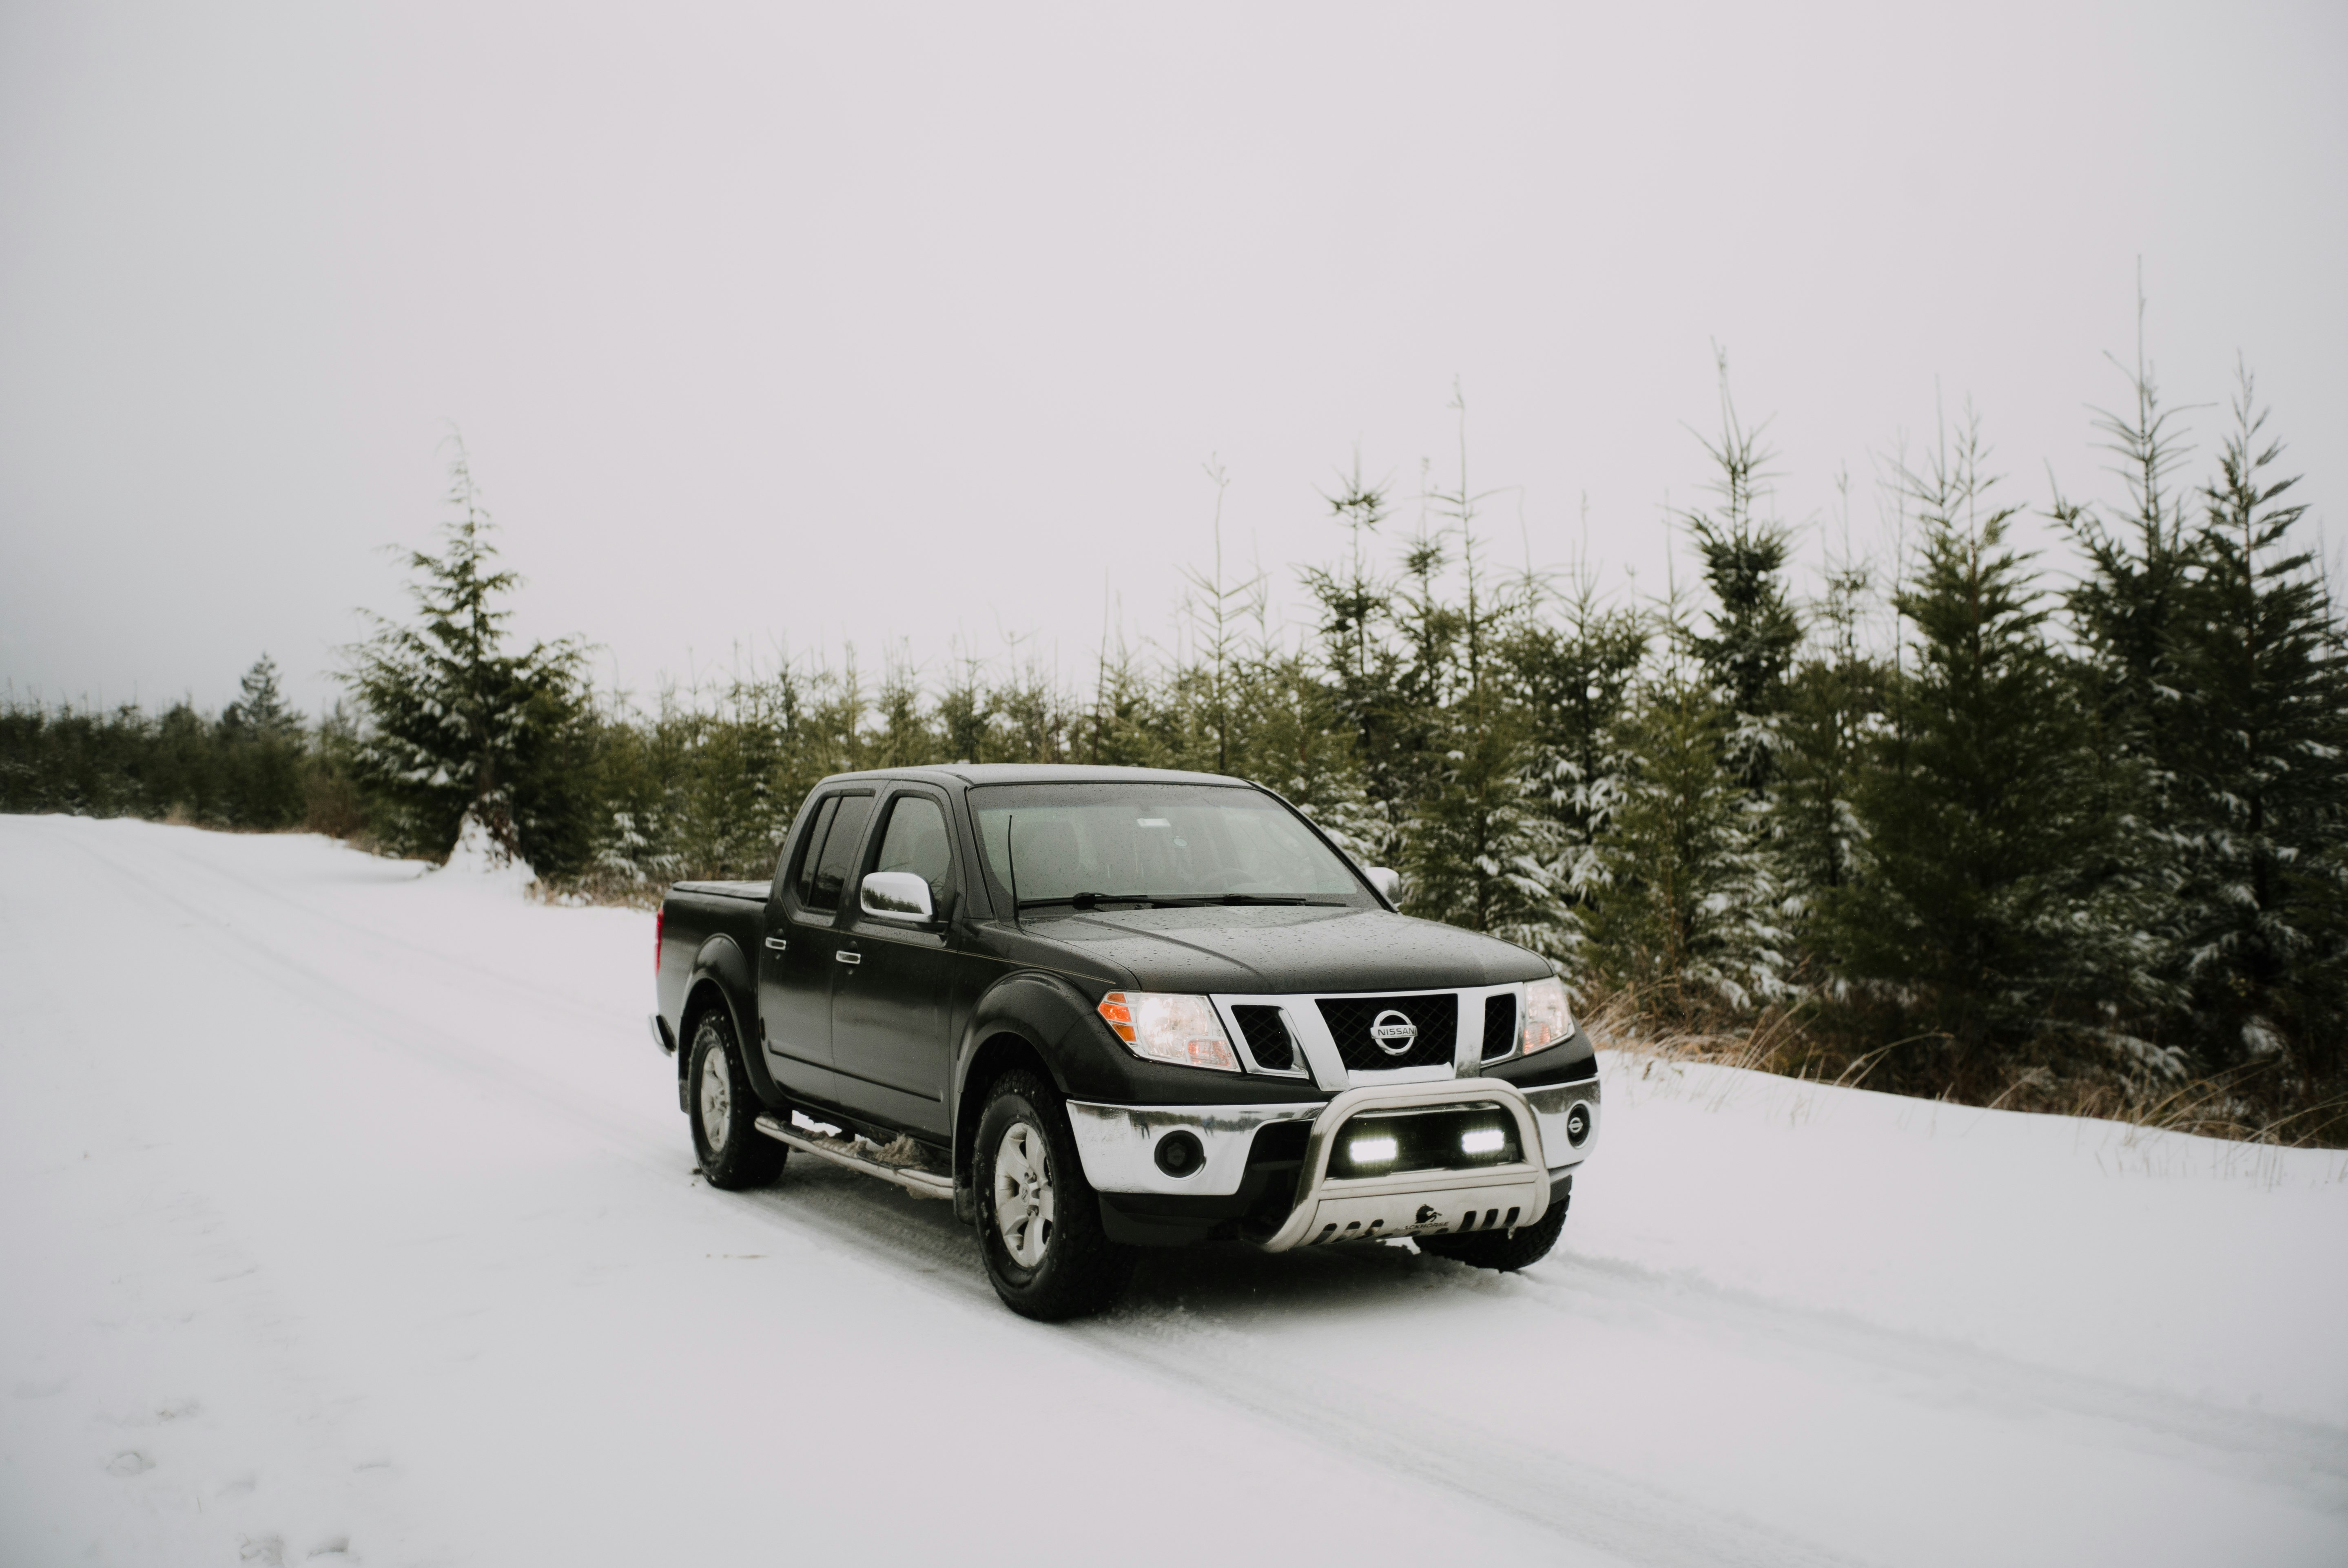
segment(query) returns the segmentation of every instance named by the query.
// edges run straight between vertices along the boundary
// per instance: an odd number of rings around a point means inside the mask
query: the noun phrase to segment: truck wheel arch
[[[680,1014],[678,1061],[681,1104],[694,1026],[702,1013],[712,1006],[722,1008],[733,1028],[751,1088],[760,1101],[771,1107],[781,1105],[783,1097],[767,1072],[756,1024],[755,972],[741,949],[731,938],[722,935],[710,937],[696,953],[685,985],[685,999]],[[746,1022],[745,1006],[750,1010]]]
[[[1038,970],[1018,970],[1000,977],[978,997],[963,1035],[953,1075],[953,1168],[959,1180],[968,1178],[972,1148],[987,1085],[1004,1071],[1025,1067],[1066,1096],[1072,1087],[1066,1060],[1070,1052],[1097,1049],[1086,1026],[1097,1023],[1089,1005],[1063,978]]]
[[[972,1166],[974,1141],[989,1085],[1008,1071],[1027,1071],[1049,1081],[1056,1081],[1042,1051],[1022,1033],[1007,1029],[999,1029],[983,1038],[968,1056],[958,1086],[953,1128],[953,1167],[957,1181],[966,1183]]]
[[[702,971],[689,979],[685,999],[681,1010],[677,1032],[679,1045],[676,1055],[679,1082],[682,1086],[689,1071],[691,1044],[701,1016],[714,1009],[724,1012],[735,1029],[736,1040],[741,1040],[740,1021],[717,979]]]

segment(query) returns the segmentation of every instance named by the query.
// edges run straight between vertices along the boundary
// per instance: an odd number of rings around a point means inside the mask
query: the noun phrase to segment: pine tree
[[[1787,683],[1774,782],[1774,830],[1787,888],[1797,914],[1807,912],[1823,891],[1842,886],[1851,878],[1859,834],[1852,798],[1865,766],[1869,740],[1878,728],[1889,702],[1892,673],[1887,663],[1865,651],[1860,640],[1860,615],[1872,584],[1867,568],[1846,561],[1828,569],[1826,590],[1815,619],[1819,641],[1813,654],[1800,660]]]
[[[1646,620],[1638,611],[1605,605],[1592,576],[1584,571],[1558,601],[1555,623],[1530,617],[1502,646],[1502,661],[1521,727],[1526,754],[1523,793],[1529,809],[1544,818],[1550,849],[1542,879],[1559,901],[1561,944],[1569,955],[1581,952],[1589,940],[1588,922],[1610,874],[1601,847],[1622,803],[1633,762],[1625,750],[1622,725],[1651,639]]]
[[[2066,597],[2069,611],[2093,674],[2096,712],[2106,749],[2141,764],[2151,811],[2160,813],[2186,735],[2169,667],[2197,562],[2198,544],[2175,480],[2189,453],[2173,410],[2163,408],[2142,344],[2142,299],[2136,366],[2127,374],[2134,408],[2125,413],[2099,411],[2096,424],[2127,492],[2127,507],[2119,524],[2107,523],[2094,508],[2057,497],[2052,514],[2086,558],[2086,571]]]
[[[1785,706],[1785,684],[1804,631],[1783,579],[1791,540],[1783,526],[1758,515],[1761,490],[1773,454],[1760,445],[1761,430],[1744,427],[1729,395],[1725,355],[1719,357],[1721,434],[1703,442],[1717,473],[1713,485],[1717,507],[1682,513],[1704,563],[1704,576],[1715,599],[1709,634],[1690,639],[1704,671],[1736,720],[1730,743],[1738,774],[1748,790],[1760,797],[1770,780],[1776,746],[1773,721]]]
[[[1464,400],[1454,391],[1460,424],[1458,477],[1454,488],[1430,488],[1428,498],[1459,541],[1462,597],[1447,603],[1434,586],[1443,559],[1440,534],[1416,542],[1406,569],[1416,587],[1405,596],[1406,630],[1416,633],[1415,672],[1427,700],[1421,710],[1423,784],[1408,825],[1403,865],[1406,907],[1413,913],[1497,935],[1540,951],[1560,954],[1567,946],[1548,868],[1559,857],[1554,824],[1528,798],[1528,754],[1520,716],[1504,686],[1504,651],[1520,631],[1536,601],[1533,583],[1499,581],[1481,558],[1476,520],[1481,497],[1468,485]]]
[[[1640,991],[1660,1010],[1692,1015],[1722,1005],[1742,1010],[1782,999],[1787,992],[1789,938],[1776,915],[1781,897],[1761,827],[1764,815],[1727,761],[1735,718],[1704,671],[1682,604],[1675,596],[1663,605],[1661,658],[1638,686],[1615,743],[1629,764],[1599,846],[1602,886],[1586,920],[1604,978]]]
[[[1347,555],[1333,567],[1304,569],[1302,579],[1319,608],[1319,664],[1329,688],[1336,722],[1347,733],[1362,794],[1361,808],[1353,815],[1353,852],[1368,863],[1391,865],[1400,857],[1401,835],[1424,775],[1427,691],[1398,644],[1396,586],[1376,571],[1375,552],[1380,530],[1390,518],[1386,487],[1364,478],[1358,455],[1334,495],[1323,493],[1332,515],[1347,532]],[[1419,552],[1413,559],[1421,567],[1422,600],[1428,597],[1426,579],[1440,560]]]
[[[2175,725],[2181,870],[2182,948],[2202,1054],[2211,1069],[2277,1061],[2301,1098],[2312,1101],[2343,1072],[2342,1030],[2348,1026],[2348,651],[2312,555],[2291,536],[2307,508],[2288,496],[2298,480],[2273,477],[2281,448],[2263,433],[2267,420],[2245,371],[2233,406],[2235,424],[2220,455],[2219,479],[2208,487],[2187,610],[2170,639],[2180,712]]]
[[[417,618],[411,625],[372,615],[376,635],[351,648],[345,679],[368,723],[355,758],[364,783],[389,806],[393,833],[406,846],[438,856],[454,844],[462,819],[471,812],[498,843],[547,874],[561,874],[584,865],[589,852],[588,809],[582,786],[586,707],[580,671],[584,651],[569,640],[508,651],[506,598],[521,584],[518,574],[498,566],[492,531],[460,441],[452,462],[448,502],[456,514],[442,529],[443,553],[407,552]]]
[[[283,703],[275,662],[264,653],[242,680],[240,698],[221,712],[215,730],[220,756],[221,815],[231,825],[263,829],[287,828],[300,822],[306,812],[306,750],[300,718]]]
[[[1910,485],[1924,529],[1918,560],[1894,602],[1910,628],[1913,669],[1894,692],[1890,727],[1878,738],[1853,801],[1865,840],[1857,878],[1824,897],[1828,942],[1846,978],[1899,1001],[1916,1027],[1939,1036],[1937,1061],[1919,1050],[1938,1086],[1974,1094],[1992,1088],[2024,1050],[2059,1039],[2065,1026],[2110,1028],[2113,1003],[2129,999],[2131,976],[2147,956],[2131,928],[2140,911],[2115,905],[2109,875],[2118,817],[2096,766],[2085,702],[2044,629],[2050,612],[2027,557],[2007,547],[2007,528],[2018,507],[1993,504],[1977,430],[1970,427]]]
[[[300,717],[284,704],[280,689],[279,671],[273,661],[264,652],[240,682],[240,699],[221,712],[221,723],[230,730],[256,735],[282,737],[299,732]]]
[[[1234,688],[1241,676],[1240,644],[1246,618],[1262,612],[1264,574],[1234,580],[1226,575],[1221,532],[1223,502],[1229,487],[1228,472],[1211,457],[1203,468],[1216,489],[1212,529],[1213,567],[1211,576],[1188,568],[1183,574],[1195,596],[1185,602],[1198,641],[1196,723],[1207,741],[1200,761],[1205,771],[1227,774],[1231,772],[1233,733],[1241,722],[1241,696]]]

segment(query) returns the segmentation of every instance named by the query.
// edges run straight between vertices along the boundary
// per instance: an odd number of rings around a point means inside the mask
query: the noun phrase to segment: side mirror
[[[1389,903],[1398,903],[1401,880],[1398,873],[1390,868],[1380,866],[1365,867],[1365,873],[1371,886]]]
[[[860,886],[860,905],[863,913],[888,919],[927,922],[934,918],[930,886],[925,878],[908,872],[876,872],[866,876]]]

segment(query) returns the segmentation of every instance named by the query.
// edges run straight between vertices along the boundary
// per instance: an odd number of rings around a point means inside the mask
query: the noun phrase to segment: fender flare
[[[1045,971],[1022,968],[997,979],[976,1000],[955,1049],[951,1086],[955,1170],[967,1168],[967,1136],[975,1127],[969,1099],[971,1072],[988,1043],[1007,1036],[1019,1041],[1040,1063],[1062,1095],[1070,1094],[1097,1074],[1084,1071],[1082,1059],[1099,1050],[1101,1042],[1092,1033],[1098,1021],[1093,1007],[1063,979]]]
[[[705,983],[718,995],[741,1050],[742,1062],[755,1093],[767,1106],[779,1106],[786,1099],[768,1073],[756,1030],[756,971],[735,939],[722,933],[710,936],[696,952],[686,979],[678,1030],[680,1084],[690,1067],[690,1036],[683,1025]]]

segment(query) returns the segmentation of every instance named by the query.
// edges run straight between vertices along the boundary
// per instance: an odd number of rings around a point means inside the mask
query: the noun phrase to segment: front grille
[[[1451,1065],[1455,1057],[1459,1008],[1457,993],[1444,992],[1395,997],[1344,997],[1318,999],[1317,1003],[1346,1068],[1353,1071],[1375,1071],[1414,1067]],[[1405,1050],[1390,1053],[1372,1033],[1383,1014],[1397,1013],[1416,1030]]]
[[[1488,1061],[1509,1055],[1516,1048],[1518,1034],[1515,999],[1512,995],[1501,994],[1489,997],[1486,1003],[1481,1056],[1481,1060]]]
[[[1284,1071],[1296,1068],[1295,1049],[1279,1008],[1274,1006],[1245,1005],[1231,1008],[1256,1065],[1269,1071]]]

